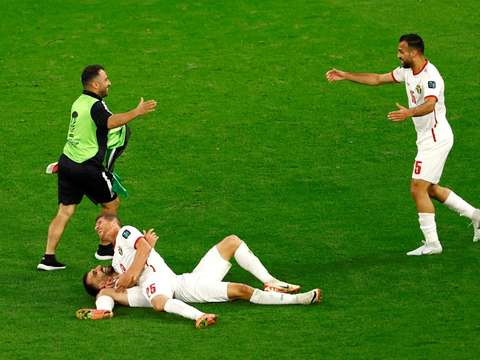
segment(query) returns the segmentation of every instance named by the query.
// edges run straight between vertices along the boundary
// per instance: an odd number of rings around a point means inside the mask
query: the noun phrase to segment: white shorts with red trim
[[[418,179],[427,181],[433,184],[438,184],[442,175],[445,164],[449,153],[453,145],[454,140],[453,137],[423,148],[419,148],[415,161],[412,175],[412,179]]]

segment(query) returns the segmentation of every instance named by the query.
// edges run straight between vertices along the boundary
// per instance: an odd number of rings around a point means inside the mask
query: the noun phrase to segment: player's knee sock
[[[476,209],[452,191],[451,190],[450,194],[444,203],[446,206],[460,214],[460,216],[464,216],[474,220],[475,217],[478,217],[479,213],[475,213]]]
[[[296,299],[296,295],[282,293],[276,292],[265,292],[258,289],[255,289],[249,301],[256,304],[275,305],[282,305],[295,304],[297,303]]]
[[[103,295],[104,296],[100,296],[96,301],[96,306],[97,310],[113,310],[115,304],[113,298]]]
[[[169,299],[165,304],[164,308],[165,312],[175,314],[192,320],[196,320],[204,314],[204,313],[189,305],[177,299]]]
[[[427,213],[418,213],[419,217],[420,227],[424,235],[426,242],[434,242],[439,241],[436,228],[435,218],[435,214]]]
[[[246,244],[242,240],[242,243],[239,247],[234,254],[235,259],[240,266],[254,275],[258,279],[264,283],[264,284],[275,279],[270,275],[267,269],[263,265],[260,261],[251,251]]]

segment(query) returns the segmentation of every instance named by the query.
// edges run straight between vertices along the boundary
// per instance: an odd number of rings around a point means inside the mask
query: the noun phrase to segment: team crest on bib
[[[420,94],[421,93],[421,89],[420,85],[417,85],[416,87],[416,91]]]
[[[130,231],[126,230],[125,230],[122,235],[126,240],[130,235],[131,234]]]
[[[429,81],[428,84],[428,88],[433,89],[437,88],[436,87],[436,85],[435,81]]]

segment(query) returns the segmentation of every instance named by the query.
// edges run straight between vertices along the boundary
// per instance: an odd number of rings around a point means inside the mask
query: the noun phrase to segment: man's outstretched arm
[[[332,69],[326,73],[326,78],[330,83],[336,81],[348,80],[354,82],[366,85],[374,86],[395,83],[395,81],[390,73],[381,74],[367,73],[362,73],[346,72],[335,69]]]

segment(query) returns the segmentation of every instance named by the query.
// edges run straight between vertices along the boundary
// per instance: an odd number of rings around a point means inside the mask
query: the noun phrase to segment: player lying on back
[[[112,317],[115,303],[132,307],[152,307],[157,311],[172,313],[194,320],[196,328],[203,328],[217,322],[217,315],[204,313],[186,303],[226,302],[240,299],[247,300],[255,304],[288,305],[300,304],[309,305],[321,301],[321,289],[316,289],[300,294],[288,294],[299,290],[300,286],[282,282],[273,277],[243,241],[235,235],[228,236],[208,251],[192,273],[177,275],[172,271],[153,247],[158,237],[152,229],[142,234],[139,230],[131,226],[123,226],[116,215],[104,214],[97,217],[95,229],[101,240],[108,241],[114,244],[114,257],[111,266],[106,268],[98,266],[84,275],[84,285],[88,293],[96,297],[96,309],[83,309],[76,312],[79,319],[102,319]],[[230,260],[232,255],[240,266],[251,273],[264,284],[264,291],[242,284],[222,281],[231,266]]]

